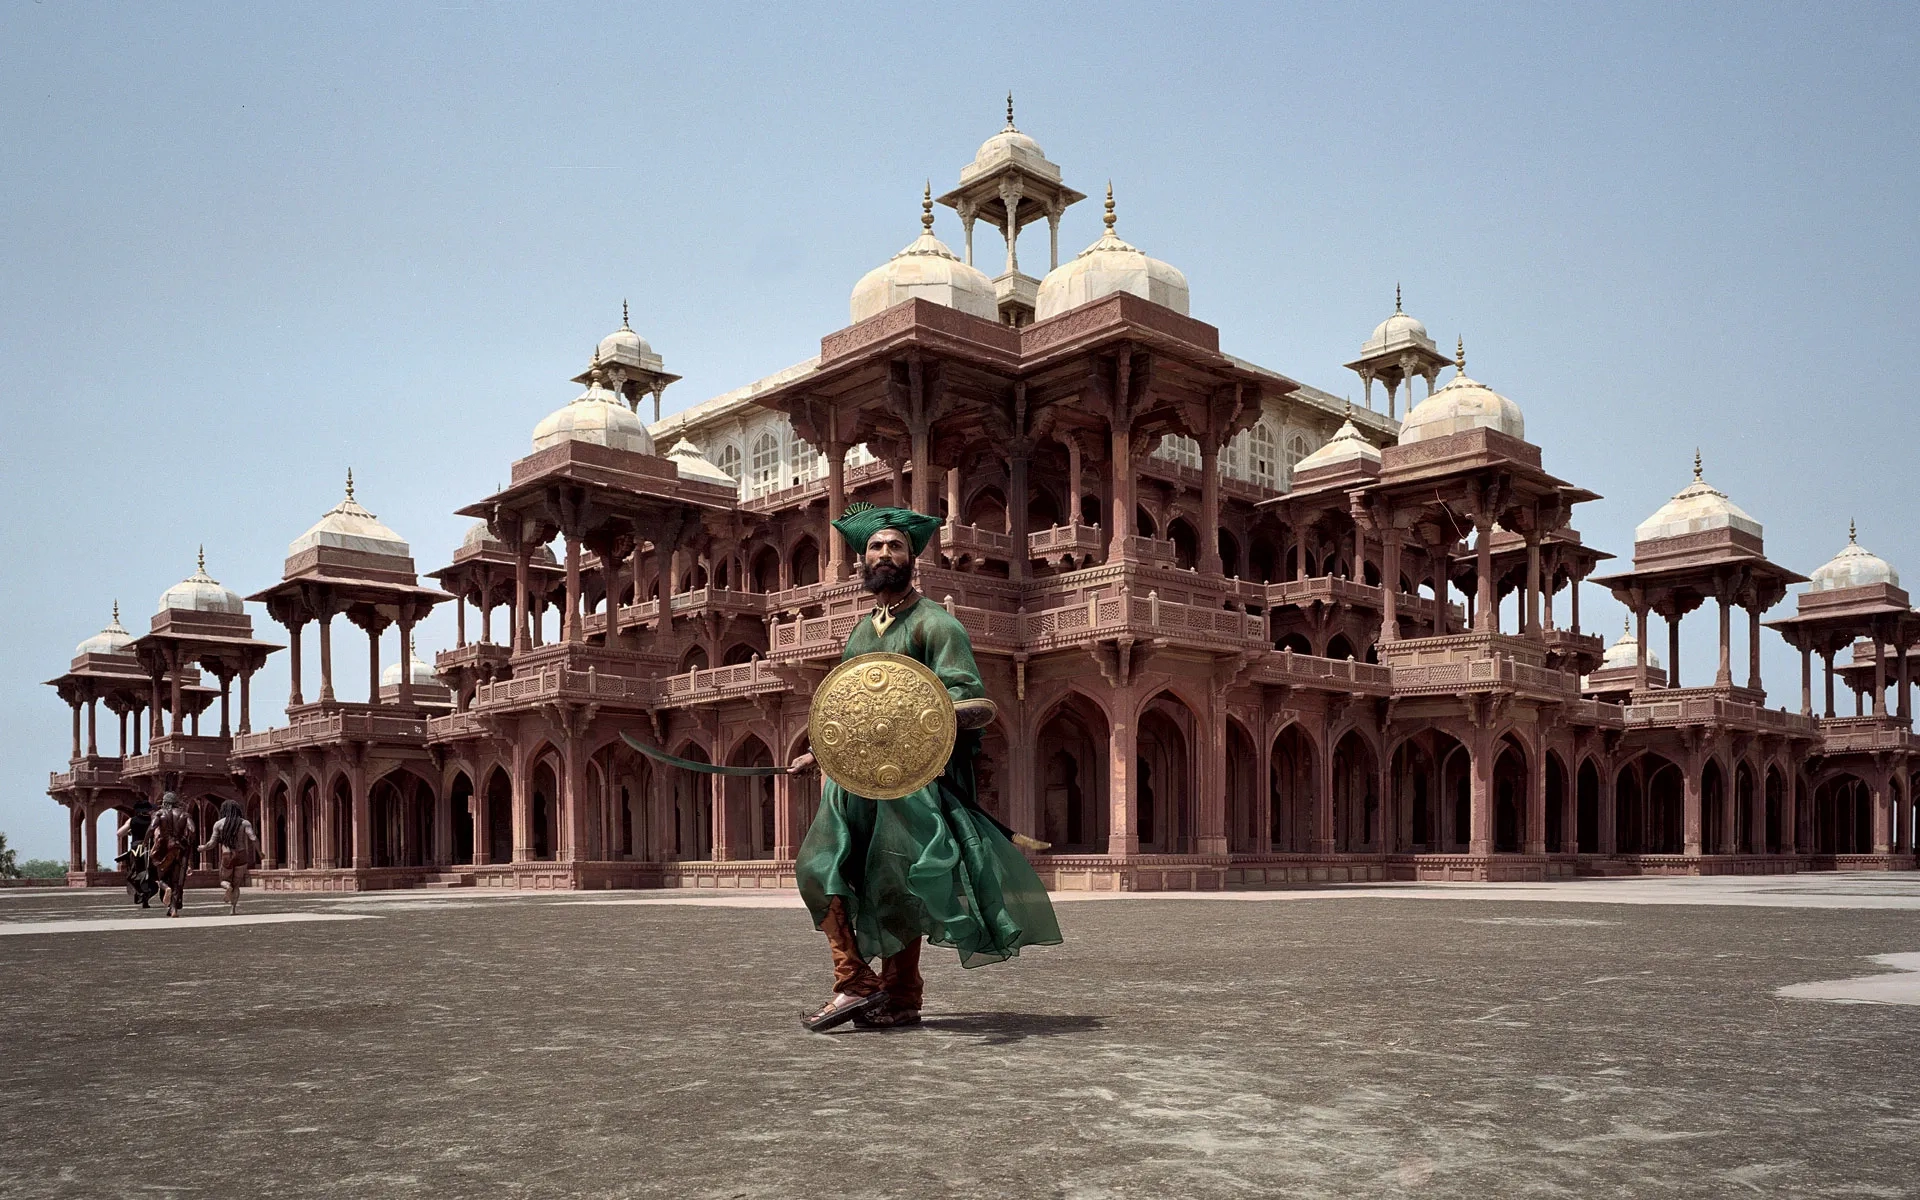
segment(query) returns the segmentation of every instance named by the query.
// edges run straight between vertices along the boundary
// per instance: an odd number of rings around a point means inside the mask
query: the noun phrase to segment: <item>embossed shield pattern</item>
[[[957,739],[955,711],[951,698],[935,674],[917,660],[893,653],[875,652],[857,656],[836,667],[818,687],[811,703],[809,725],[812,752],[824,773],[854,795],[875,799],[896,799],[913,793],[940,776]]]

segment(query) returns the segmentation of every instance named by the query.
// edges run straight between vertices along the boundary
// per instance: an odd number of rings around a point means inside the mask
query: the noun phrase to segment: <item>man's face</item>
[[[862,586],[869,592],[896,592],[904,590],[911,582],[913,559],[910,542],[902,531],[895,529],[882,529],[874,533],[869,539],[863,559],[862,570]]]

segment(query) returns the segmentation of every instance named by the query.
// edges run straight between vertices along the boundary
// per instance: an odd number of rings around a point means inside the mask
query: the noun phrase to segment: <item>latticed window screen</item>
[[[1226,444],[1220,457],[1219,467],[1223,476],[1234,478],[1245,478],[1246,451],[1249,438],[1248,431],[1243,431]]]
[[[1200,464],[1199,444],[1194,439],[1180,435],[1169,434],[1163,438],[1155,453],[1159,456],[1185,466],[1197,469]]]
[[[821,460],[819,452],[809,443],[801,439],[795,438],[792,459],[792,476],[794,485],[811,481],[819,472]]]
[[[758,495],[773,490],[779,486],[781,452],[778,438],[772,432],[765,432],[754,442],[750,494]]]
[[[742,473],[742,459],[738,447],[733,444],[729,444],[722,449],[717,462],[719,468],[737,481],[741,479]]]
[[[1277,440],[1272,429],[1266,422],[1262,421],[1255,426],[1249,439],[1251,474],[1256,483],[1271,488],[1279,488],[1278,449]]]
[[[1311,453],[1311,448],[1306,437],[1300,434],[1295,434],[1288,440],[1285,458],[1285,477],[1290,481],[1295,468],[1300,461]]]

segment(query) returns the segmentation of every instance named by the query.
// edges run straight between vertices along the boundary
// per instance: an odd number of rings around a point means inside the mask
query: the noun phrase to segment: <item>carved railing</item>
[[[73,760],[66,772],[50,772],[49,791],[62,791],[74,788],[104,787],[116,785],[121,781],[123,762],[122,758],[92,755]]]
[[[432,741],[453,740],[484,735],[487,731],[482,719],[472,712],[456,712],[430,718],[426,722],[428,739]]]
[[[483,685],[476,689],[472,707],[476,710],[523,705],[560,699],[622,703],[644,707],[658,704],[659,681],[597,672],[593,670],[580,671],[556,665],[521,672],[511,679]]]
[[[361,710],[340,710],[301,718],[285,726],[232,738],[232,758],[260,756],[283,750],[319,745],[361,741],[404,741],[423,737],[427,731],[425,717]]]
[[[1441,694],[1511,688],[1571,701],[1578,696],[1579,679],[1573,674],[1520,662],[1500,656],[1477,659],[1392,667],[1394,691],[1399,694]]]
[[[1908,722],[1896,716],[1866,716],[1818,719],[1825,752],[1829,754],[1855,752],[1912,749],[1915,741]]]
[[[1386,696],[1393,688],[1394,674],[1391,668],[1352,659],[1336,659],[1294,653],[1288,649],[1267,655],[1255,668],[1252,677],[1257,682],[1270,684],[1330,688]]]
[[[198,737],[187,735],[167,735],[150,743],[146,753],[125,758],[122,769],[124,775],[148,775],[160,771],[178,771],[209,774],[224,774],[228,772],[230,739],[217,737]]]
[[[791,684],[772,670],[763,660],[756,659],[746,663],[708,669],[698,668],[682,674],[666,677],[659,681],[661,703],[669,706],[712,702],[780,692],[790,690]]]
[[[974,525],[956,524],[950,522],[941,527],[941,551],[953,558],[965,552],[975,557],[1009,562],[1015,557],[1014,540],[1011,535]]]
[[[1175,546],[1171,540],[1149,537],[1141,535],[1128,535],[1125,540],[1126,555],[1135,562],[1172,564],[1175,560]]]
[[[1067,525],[1058,525],[1028,534],[1030,558],[1047,559],[1067,555],[1097,557],[1104,553],[1106,539],[1100,526],[1075,523]]]
[[[1674,689],[1675,696],[1667,697],[1657,692],[1636,694],[1624,710],[1624,721],[1629,728],[1662,728],[1709,724],[1804,736],[1819,736],[1820,723],[1814,718],[1727,698],[1724,692],[1711,689]]]

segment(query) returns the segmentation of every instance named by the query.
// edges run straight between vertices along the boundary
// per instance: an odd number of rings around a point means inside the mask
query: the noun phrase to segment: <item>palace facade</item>
[[[785,886],[817,798],[807,777],[725,778],[664,769],[625,747],[624,730],[684,757],[735,764],[781,763],[803,750],[809,695],[869,606],[831,521],[853,499],[908,505],[947,518],[919,563],[920,589],[964,622],[998,711],[979,764],[984,803],[1009,825],[1053,844],[1035,865],[1057,889],[1219,889],[1319,880],[1529,880],[1599,874],[1699,874],[1914,867],[1910,674],[1920,625],[1892,567],[1852,542],[1809,577],[1768,559],[1760,526],[1700,472],[1637,529],[1629,566],[1582,542],[1576,509],[1597,494],[1553,475],[1515,402],[1468,377],[1463,346],[1448,355],[1398,302],[1350,363],[1366,395],[1361,408],[1221,349],[1217,329],[1190,315],[1185,276],[1121,239],[1110,187],[1098,240],[1062,260],[1062,215],[1082,200],[1011,113],[938,202],[960,218],[961,253],[936,238],[930,189],[916,239],[853,288],[849,326],[825,335],[817,357],[662,420],[661,392],[677,378],[627,322],[599,343],[576,398],[538,423],[506,486],[459,508],[474,524],[447,564],[421,578],[408,543],[347,494],[289,547],[281,579],[243,599],[200,569],[166,592],[138,637],[113,620],[51,684],[73,710],[72,759],[48,789],[71,813],[73,883],[115,883],[93,833],[99,817],[171,788],[205,811],[240,798],[263,833],[266,888]],[[1763,624],[1801,651],[1797,704],[1769,708],[1759,672]],[[291,683],[284,725],[252,728],[250,682],[271,653],[287,654]],[[1581,625],[1581,590],[1597,585],[1628,606],[1631,627],[1611,645]],[[1718,624],[1718,660],[1681,672],[1679,625],[1689,615]],[[456,606],[456,644],[421,662],[412,631],[437,605]],[[973,262],[978,224],[1002,234],[1005,267],[992,277]],[[1017,239],[1045,219],[1047,271],[1023,269]],[[119,725],[113,753],[102,753],[101,709]],[[1665,663],[1652,651],[1650,615],[1668,632]],[[1835,713],[1835,679],[1854,694],[1852,715]],[[257,639],[249,600],[280,628]],[[380,661],[387,630],[397,630],[398,662]]]

